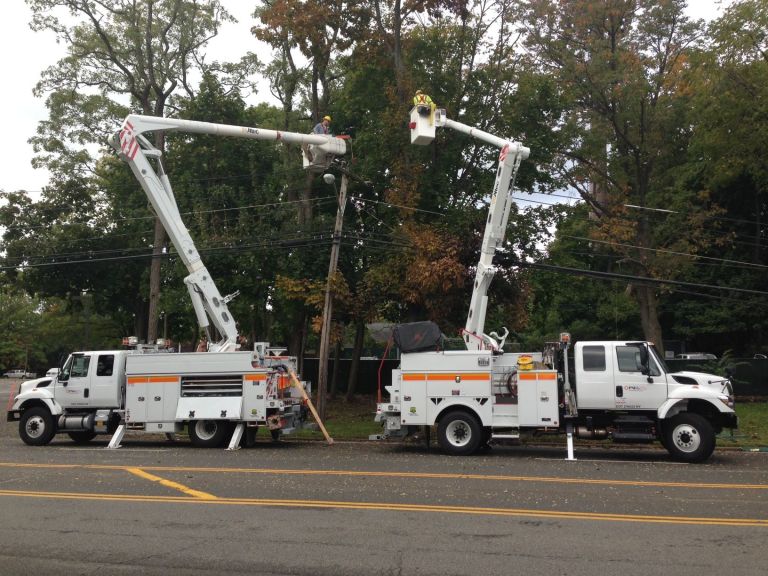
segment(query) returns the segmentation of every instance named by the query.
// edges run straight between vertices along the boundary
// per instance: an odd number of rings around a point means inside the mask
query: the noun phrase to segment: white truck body
[[[495,272],[493,257],[502,246],[511,209],[513,185],[519,165],[531,153],[524,145],[448,119],[444,110],[420,111],[414,106],[410,114],[411,143],[425,145],[433,142],[436,127],[452,128],[501,149],[463,337],[467,351],[439,351],[439,331],[431,322],[399,326],[393,335],[401,349],[401,366],[392,372],[392,384],[386,388],[390,401],[378,403],[376,420],[383,425],[383,437],[408,435],[422,427],[437,426],[438,440],[444,450],[453,454],[471,454],[492,440],[518,439],[523,432],[566,432],[569,458],[573,458],[573,437],[607,438],[622,442],[652,442],[658,439],[678,459],[695,462],[707,459],[715,448],[715,435],[723,429],[737,426],[731,382],[714,375],[688,372],[670,373],[649,342],[581,342],[575,345],[573,378],[569,366],[570,335],[562,333],[560,342],[547,345],[542,353],[512,354],[502,351],[508,331],[484,333],[489,286]]]
[[[517,439],[524,433],[568,432],[584,438],[611,438],[617,442],[650,442],[661,440],[673,456],[686,461],[700,461],[709,457],[714,448],[716,432],[737,426],[731,383],[716,375],[688,372],[670,373],[647,342],[578,342],[575,347],[575,383],[570,382],[549,355],[540,353],[501,353],[488,350],[411,352],[402,354],[400,367],[393,371],[392,384],[386,387],[390,401],[378,404],[376,419],[384,426],[384,436],[405,436],[425,426],[438,426],[438,441],[448,453],[465,454],[474,452],[491,440]],[[522,356],[531,361],[532,369],[522,369],[518,362]],[[572,390],[576,406],[568,406],[566,385]],[[641,348],[649,352],[646,362],[639,361]]]
[[[74,353],[69,357],[62,370],[53,380],[41,379],[24,384],[15,397],[8,414],[9,420],[19,420],[21,438],[30,445],[45,445],[58,433],[67,433],[76,441],[84,442],[99,434],[114,434],[114,447],[118,446],[122,436],[116,438],[119,429],[156,433],[179,433],[187,426],[193,443],[202,446],[219,446],[229,439],[233,448],[238,445],[245,431],[253,436],[259,427],[268,427],[274,434],[289,433],[304,419],[305,411],[300,399],[287,384],[288,369],[295,370],[295,358],[283,356],[262,356],[255,352],[241,351],[217,353],[142,353],[131,350],[106,350]]]
[[[345,139],[325,135],[305,134],[129,114],[110,143],[132,170],[188,271],[185,281],[200,328],[205,331],[209,344],[206,352],[174,354],[142,346],[135,350],[91,351],[73,353],[52,381],[45,379],[21,387],[8,412],[8,420],[18,420],[21,439],[29,445],[45,445],[59,432],[67,433],[77,442],[87,442],[100,433],[113,434],[109,447],[118,447],[126,429],[153,432],[179,433],[186,425],[193,443],[200,446],[219,446],[231,435],[229,449],[237,448],[245,432],[247,444],[259,426],[268,425],[274,438],[281,432],[289,432],[304,415],[304,391],[298,394],[292,385],[309,386],[295,379],[296,359],[280,355],[266,343],[256,343],[253,352],[239,351],[236,323],[226,304],[237,294],[222,296],[203,262],[191,236],[181,218],[170,182],[161,162],[162,153],[143,135],[148,132],[175,131],[301,144],[305,170],[324,171],[335,157],[346,153]]]

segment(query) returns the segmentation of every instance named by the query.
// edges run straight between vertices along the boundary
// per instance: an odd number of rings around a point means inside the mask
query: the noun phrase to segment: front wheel
[[[55,423],[52,415],[45,407],[37,406],[25,410],[22,415],[19,424],[19,434],[24,443],[33,446],[42,446],[48,444],[52,439],[55,434]]]
[[[455,411],[447,414],[441,419],[438,428],[438,442],[442,450],[451,455],[466,455],[474,453],[479,447],[483,439],[483,430],[476,417],[472,414],[462,411]]]
[[[192,444],[198,447],[204,447],[208,448],[221,446],[227,441],[228,435],[231,431],[231,426],[228,421],[218,420],[198,420],[189,422],[188,432]]]
[[[696,413],[680,413],[664,423],[664,446],[675,459],[687,462],[703,462],[713,453],[715,446],[715,434],[712,426],[707,419]]]

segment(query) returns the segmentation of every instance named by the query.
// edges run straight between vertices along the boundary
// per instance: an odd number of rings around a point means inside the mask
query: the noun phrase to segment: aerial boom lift
[[[574,460],[573,438],[611,438],[614,442],[649,443],[659,440],[674,458],[688,462],[704,462],[715,448],[717,433],[737,426],[732,383],[715,375],[691,372],[670,372],[650,341],[578,341],[573,349],[573,363],[569,362],[570,334],[562,333],[558,342],[545,342],[543,352],[503,352],[506,335],[483,334],[488,286],[495,271],[491,258],[501,247],[511,207],[511,187],[521,160],[529,156],[529,150],[517,142],[503,140],[445,118],[444,111],[428,111],[422,116],[416,108],[411,113],[411,142],[424,145],[434,139],[435,126],[449,127],[498,146],[501,150],[464,337],[468,350],[448,350],[442,347],[439,328],[428,321],[397,326],[392,335],[400,350],[400,365],[392,371],[392,384],[386,387],[389,399],[377,405],[376,421],[383,424],[384,433],[375,437],[404,437],[426,427],[437,426],[438,443],[449,454],[472,454],[491,441],[519,440],[521,434],[562,433],[567,435],[568,460]]]
[[[487,309],[488,289],[496,271],[493,261],[494,255],[502,246],[512,205],[512,195],[515,178],[521,161],[527,159],[530,153],[530,149],[515,141],[504,139],[470,126],[448,119],[442,109],[435,110],[433,116],[420,115],[418,108],[413,107],[410,118],[411,138],[412,144],[428,144],[435,138],[435,127],[450,128],[500,148],[499,160],[479,259],[476,272],[471,300],[463,335],[467,350],[476,350],[483,349],[500,350],[503,346],[508,330],[501,337],[494,332],[488,335],[483,332]]]
[[[306,134],[176,119],[131,114],[126,118],[119,133],[114,136],[111,143],[122,159],[127,162],[142,187],[189,273],[184,280],[190,295],[200,328],[206,331],[210,343],[209,351],[223,352],[236,350],[237,328],[226,304],[238,293],[222,296],[201,259],[198,251],[181,217],[169,179],[162,166],[161,157],[162,153],[144,136],[145,132],[170,131],[246,138],[300,144],[302,148],[304,168],[313,171],[324,171],[335,156],[346,154],[345,140],[328,135]],[[222,339],[213,343],[210,332],[211,323]],[[156,169],[152,166],[151,159],[156,160]]]

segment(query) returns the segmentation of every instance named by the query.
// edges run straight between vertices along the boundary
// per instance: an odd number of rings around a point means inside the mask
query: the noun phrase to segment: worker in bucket
[[[322,121],[315,125],[314,130],[313,128],[313,133],[318,134],[322,134],[329,135],[329,126],[331,122],[331,116],[327,115],[323,117]]]
[[[430,125],[433,121],[434,111],[436,106],[431,97],[418,88],[413,99],[413,103],[416,108],[419,115],[421,116],[430,118]]]
[[[420,90],[417,90],[413,99],[413,103],[417,108],[420,115],[425,116],[429,115],[436,107],[435,103],[432,100],[429,95]]]

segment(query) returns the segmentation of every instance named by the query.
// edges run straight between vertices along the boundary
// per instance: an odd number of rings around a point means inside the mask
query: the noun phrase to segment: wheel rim
[[[455,447],[463,447],[469,444],[471,440],[472,434],[471,428],[467,422],[462,420],[455,420],[450,422],[446,428],[446,438],[451,445]]]
[[[40,416],[32,416],[26,421],[25,426],[25,430],[27,435],[31,438],[37,439],[41,437],[45,432],[45,420]]]
[[[687,453],[695,452],[701,446],[701,437],[696,427],[689,424],[682,424],[675,427],[673,431],[672,438],[675,447],[681,451]]]
[[[200,440],[211,440],[215,435],[217,431],[218,427],[217,423],[213,421],[198,421],[195,426],[195,432]]]

